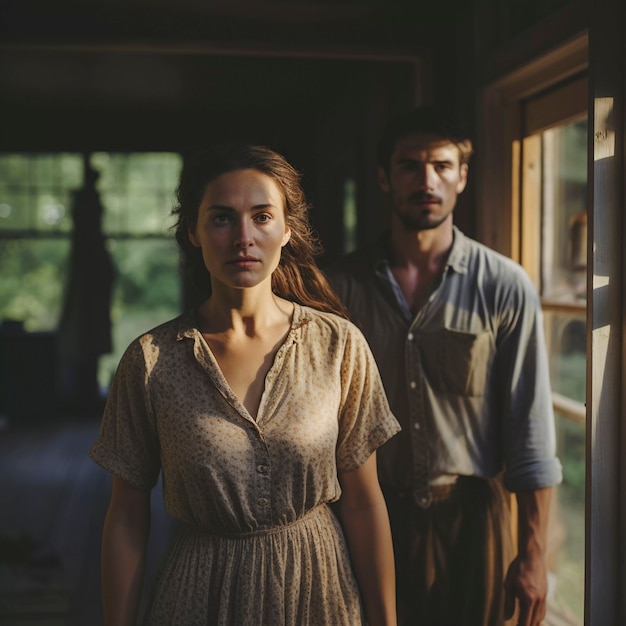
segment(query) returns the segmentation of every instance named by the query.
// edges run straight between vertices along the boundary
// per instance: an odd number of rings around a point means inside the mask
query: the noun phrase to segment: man
[[[391,206],[391,231],[370,246],[350,255],[328,272],[331,282],[368,340],[379,365],[391,406],[404,430],[379,450],[379,475],[390,513],[396,560],[399,624],[403,626],[496,626],[513,616],[515,609],[520,626],[538,626],[546,612],[547,576],[545,559],[547,520],[552,487],[561,481],[561,466],[555,455],[554,423],[540,308],[536,291],[524,271],[509,259],[464,236],[452,223],[458,194],[466,187],[472,143],[436,109],[422,106],[390,122],[379,143],[378,181]],[[518,512],[517,553],[513,547],[507,487],[516,495]]]

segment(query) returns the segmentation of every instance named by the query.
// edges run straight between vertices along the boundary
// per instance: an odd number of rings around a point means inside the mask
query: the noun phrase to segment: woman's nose
[[[235,234],[235,245],[240,248],[246,248],[252,245],[252,238],[251,234],[250,227],[246,220],[243,219],[238,221],[238,227]]]

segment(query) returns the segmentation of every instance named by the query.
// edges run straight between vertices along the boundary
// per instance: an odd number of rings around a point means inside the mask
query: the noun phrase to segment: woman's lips
[[[229,261],[229,264],[234,265],[240,268],[248,268],[254,265],[259,262],[259,259],[249,256],[244,257],[238,257]]]

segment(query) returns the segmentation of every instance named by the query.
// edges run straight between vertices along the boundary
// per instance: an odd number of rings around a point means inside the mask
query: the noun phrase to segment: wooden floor
[[[0,626],[101,626],[100,581],[100,536],[110,493],[110,476],[88,458],[88,449],[97,436],[99,419],[56,420],[52,423],[23,425],[13,424],[0,428]],[[152,493],[152,524],[144,599],[175,527],[164,512],[160,482]],[[571,626],[580,624],[577,619],[551,602],[546,624],[550,626]]]
[[[110,494],[110,476],[88,458],[88,450],[98,433],[100,419],[92,418],[22,425],[3,422],[0,432],[0,626],[98,626],[102,624],[100,597],[100,540],[103,521]],[[160,484],[154,490],[152,499],[153,521],[147,570],[148,587],[173,530],[173,525],[164,512]]]

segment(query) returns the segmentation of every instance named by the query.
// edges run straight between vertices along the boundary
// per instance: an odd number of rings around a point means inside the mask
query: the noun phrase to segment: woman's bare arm
[[[114,476],[111,501],[105,520],[102,544],[102,593],[104,622],[105,626],[133,626],[136,621],[142,588],[148,539],[150,528],[150,492],[138,490],[122,479]]]
[[[379,484],[377,474],[376,458],[375,453],[362,466],[353,471],[341,473],[339,477],[343,492],[339,504],[339,513],[350,553],[351,559],[365,608],[368,626],[395,626],[397,622],[394,555],[387,508]]]

